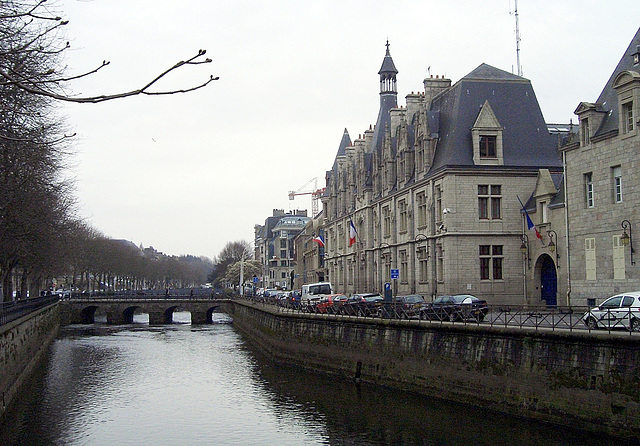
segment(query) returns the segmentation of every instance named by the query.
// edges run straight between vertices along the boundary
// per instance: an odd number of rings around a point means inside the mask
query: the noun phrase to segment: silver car
[[[640,331],[640,291],[636,291],[618,294],[607,299],[601,304],[587,311],[583,316],[583,321],[589,329],[606,328],[604,329],[623,328],[633,331]]]

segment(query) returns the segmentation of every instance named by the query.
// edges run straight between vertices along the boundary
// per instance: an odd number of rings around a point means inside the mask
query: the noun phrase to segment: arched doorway
[[[552,258],[548,254],[543,254],[538,258],[536,270],[539,270],[540,286],[540,298],[549,306],[557,306],[557,273],[555,264]]]

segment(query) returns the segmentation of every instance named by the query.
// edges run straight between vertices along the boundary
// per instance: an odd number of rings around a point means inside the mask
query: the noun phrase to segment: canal
[[[1,445],[238,445],[581,445],[621,444],[610,438],[516,418],[389,389],[356,384],[346,379],[316,375],[301,369],[276,364],[260,354],[234,329],[226,315],[217,314],[213,325],[195,326],[185,323],[156,327],[141,323],[125,326],[94,325],[64,327],[52,346],[45,363],[27,388],[19,403],[8,412],[0,431]]]

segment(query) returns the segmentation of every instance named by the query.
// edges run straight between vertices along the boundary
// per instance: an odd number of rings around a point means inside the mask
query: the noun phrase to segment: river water
[[[276,364],[253,349],[233,327],[227,315],[215,315],[216,324],[203,326],[178,324],[156,327],[141,323],[125,326],[110,326],[103,324],[64,327],[52,346],[44,366],[39,370],[18,404],[8,413],[0,432],[0,445],[266,445],[581,445],[624,444],[605,437],[529,421],[425,397],[367,385],[357,385],[347,379],[319,376],[297,368]]]

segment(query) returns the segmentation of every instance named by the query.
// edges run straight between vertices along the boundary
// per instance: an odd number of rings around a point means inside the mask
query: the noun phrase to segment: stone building
[[[292,289],[295,261],[294,245],[293,240],[298,233],[303,230],[310,220],[306,210],[302,211],[298,210],[286,213],[281,209],[273,209],[273,215],[267,218],[264,225],[254,225],[254,241],[255,259],[261,262],[264,271],[257,286],[267,288]]]
[[[526,202],[536,188],[540,169],[546,169],[553,178],[563,171],[558,152],[558,137],[548,131],[530,81],[483,63],[454,84],[443,76],[424,79],[424,91],[406,95],[406,106],[397,106],[397,73],[388,44],[380,72],[380,107],[376,124],[351,142],[346,129],[333,166],[326,176],[327,183],[323,201],[326,279],[331,280],[336,290],[343,293],[381,291],[388,286],[397,294],[419,293],[426,296],[469,293],[485,298],[492,304],[517,304],[540,303],[540,297],[525,292],[525,258],[521,248],[525,227],[518,196]],[[351,243],[351,224],[356,232],[355,243]]]
[[[640,289],[640,272],[636,264],[637,258],[633,237],[638,234],[640,191],[640,137],[637,129],[640,124],[640,32],[639,28],[595,103],[581,102],[575,111],[579,119],[579,137],[561,148],[566,168],[570,264],[570,297],[573,305],[592,305],[603,298],[615,293]]]
[[[564,182],[562,173],[552,173],[547,169],[539,169],[537,178],[533,192],[523,207],[534,225],[530,230],[526,224],[522,235],[521,250],[524,260],[524,279],[523,292],[526,297],[526,303],[534,305],[564,306],[569,305],[568,293],[568,268]],[[566,135],[574,131],[567,125],[562,134]]]
[[[303,230],[294,238],[295,266],[294,289],[301,289],[302,285],[308,283],[321,282],[325,280],[324,257],[324,248],[323,243],[324,237],[324,233],[321,227],[323,220],[323,214],[321,212],[309,221]],[[319,241],[313,241],[319,239]]]

